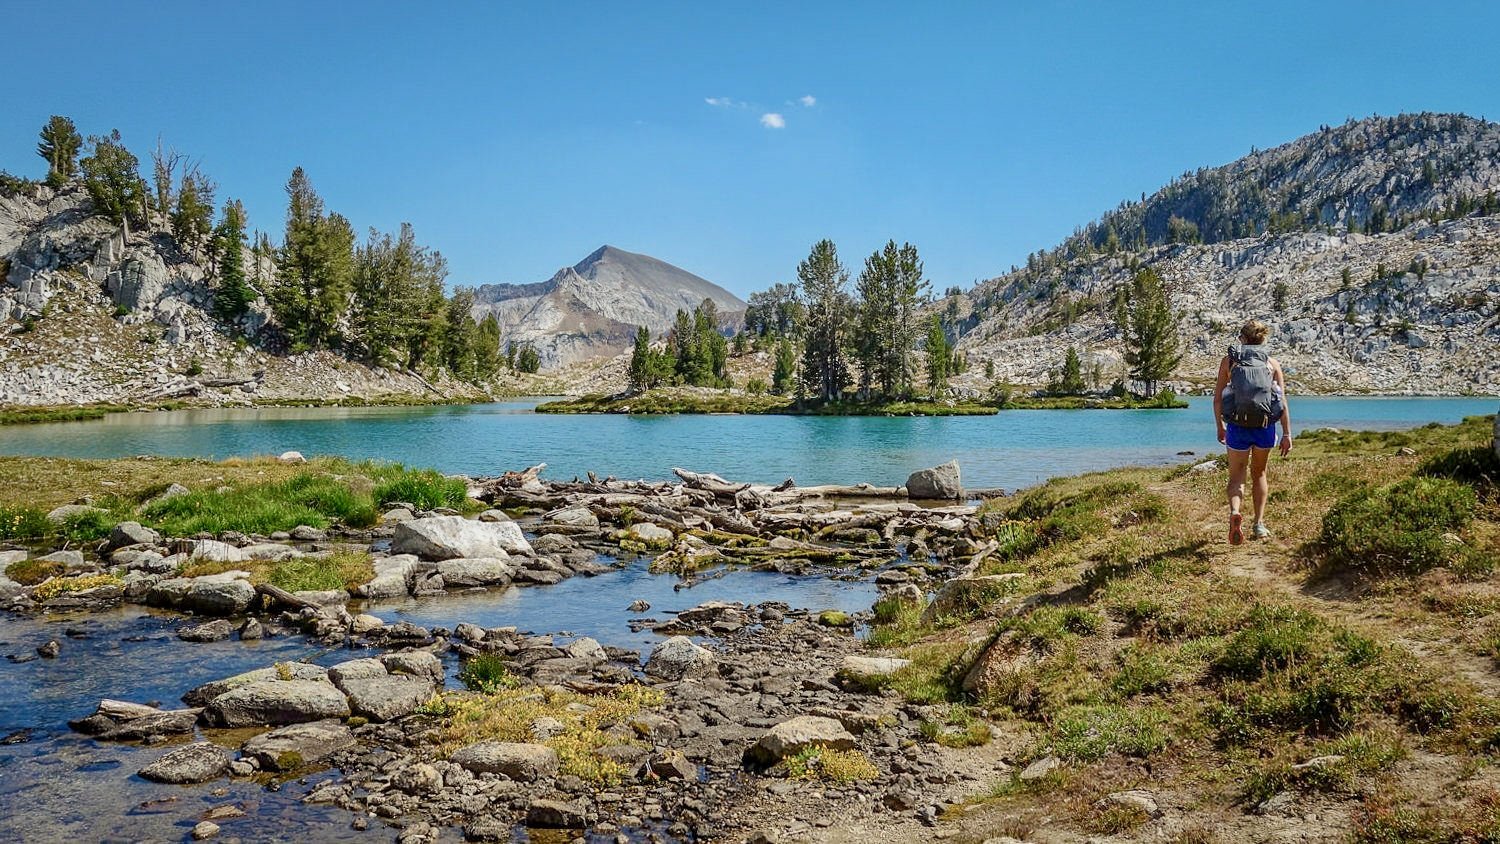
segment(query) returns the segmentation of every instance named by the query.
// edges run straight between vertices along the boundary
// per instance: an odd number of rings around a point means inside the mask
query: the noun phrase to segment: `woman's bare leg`
[[[1269,490],[1267,471],[1268,460],[1271,450],[1256,447],[1252,447],[1250,454],[1250,473],[1252,481],[1252,500],[1254,512],[1254,524],[1262,524],[1264,512]]]
[[[1239,544],[1242,536],[1240,523],[1243,494],[1243,486],[1250,460],[1250,452],[1231,449],[1227,449],[1229,477],[1226,489],[1230,515],[1229,540],[1231,544]]]

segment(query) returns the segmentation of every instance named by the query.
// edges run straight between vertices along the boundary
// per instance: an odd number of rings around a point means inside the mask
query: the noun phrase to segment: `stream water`
[[[677,464],[743,480],[899,484],[912,469],[957,458],[969,486],[1021,487],[1053,476],[1123,465],[1177,462],[1181,451],[1217,452],[1205,399],[1184,411],[1030,411],[969,418],[888,418],[543,416],[531,412],[534,400],[465,407],[214,410],[118,415],[95,421],[0,428],[0,454],[103,457],[145,454],[215,457],[296,451],[393,460],[480,475],[547,461],[552,478],[585,474],[662,478]],[[174,705],[182,692],[204,682],[291,658],[330,663],[359,656],[347,650],[328,651],[295,636],[254,642],[180,643],[174,635],[179,617],[128,608],[105,613],[0,619],[0,655],[26,658],[50,638],[63,642],[62,658],[0,663],[0,840],[69,841],[182,840],[206,809],[233,803],[250,816],[225,822],[224,836],[250,841],[392,841],[395,832],[375,823],[369,832],[354,832],[348,811],[299,803],[310,786],[295,780],[276,792],[245,781],[174,787],[148,783],[133,774],[164,748],[100,743],[70,732],[65,721],[88,715],[101,697]],[[876,594],[873,582],[736,570],[682,590],[674,577],[654,575],[639,561],[595,578],[576,577],[555,585],[395,601],[362,608],[387,620],[450,627],[461,621],[569,636],[591,636],[605,644],[646,651],[659,636],[632,628],[626,606],[638,598],[652,603],[647,616],[660,619],[705,601],[782,602],[803,609],[865,610]],[[1495,412],[1492,398],[1294,399],[1296,430],[1323,427],[1393,429]]]

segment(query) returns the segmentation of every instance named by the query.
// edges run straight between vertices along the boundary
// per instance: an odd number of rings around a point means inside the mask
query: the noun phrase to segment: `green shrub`
[[[1119,657],[1119,669],[1111,684],[1116,693],[1123,697],[1131,697],[1143,694],[1164,692],[1171,688],[1175,668],[1162,648],[1145,645],[1135,644],[1122,651]]]
[[[58,529],[58,533],[63,537],[74,542],[92,542],[106,537],[110,532],[118,520],[107,511],[89,510],[68,517]]]
[[[352,588],[368,582],[373,578],[374,571],[370,555],[362,551],[342,551],[319,557],[311,556],[293,558],[277,563],[271,569],[267,578],[271,584],[291,592],[302,591],[331,591]]]
[[[516,688],[520,685],[519,679],[511,673],[502,657],[492,653],[480,653],[465,661],[457,677],[468,688],[474,691],[489,693]]]
[[[321,528],[336,521],[352,527],[368,526],[376,520],[376,509],[371,496],[357,492],[338,479],[304,471],[286,481],[242,486],[222,491],[200,490],[148,505],[143,512],[144,518],[169,535],[188,536],[201,532],[218,533],[229,531],[266,534],[289,530],[301,524]]]
[[[1150,707],[1131,708],[1106,704],[1102,705],[1080,705],[1068,707],[1059,712],[1051,727],[1049,743],[1053,752],[1062,757],[1081,762],[1097,761],[1112,752],[1143,757],[1159,751],[1167,745],[1167,737],[1163,727],[1167,720],[1165,713]]]
[[[35,559],[29,559],[13,563],[5,569],[5,575],[17,583],[28,586],[33,586],[41,583],[51,577],[59,576],[66,572],[66,567],[63,563],[53,561],[45,562]]]
[[[1463,555],[1464,546],[1443,535],[1464,530],[1473,519],[1477,503],[1474,489],[1447,478],[1413,477],[1379,489],[1358,491],[1339,500],[1325,515],[1319,540],[1330,563],[1372,573],[1391,572],[1419,573],[1449,563]]]
[[[382,506],[395,502],[409,503],[419,508],[431,510],[441,507],[459,508],[467,501],[467,486],[462,479],[448,478],[433,470],[404,470],[398,475],[377,484],[374,491],[374,500]]]
[[[1231,637],[1213,665],[1217,670],[1230,676],[1251,679],[1257,678],[1270,671],[1283,669],[1312,653],[1316,645],[1315,638],[1322,625],[1317,617],[1305,611],[1288,607],[1257,605],[1250,614],[1246,626]]]
[[[50,535],[54,529],[45,512],[37,508],[29,507],[10,507],[0,506],[0,539],[34,540]]]
[[[1429,477],[1445,478],[1466,484],[1486,493],[1491,492],[1500,484],[1500,460],[1492,446],[1476,446],[1474,447],[1453,449],[1428,459],[1419,468],[1417,474]]]

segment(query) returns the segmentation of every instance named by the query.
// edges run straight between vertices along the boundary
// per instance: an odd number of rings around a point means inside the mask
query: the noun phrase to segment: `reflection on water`
[[[958,458],[969,486],[1015,488],[1052,477],[1134,463],[1151,464],[1176,461],[1178,451],[1218,452],[1209,399],[1196,396],[1188,410],[1090,411],[1008,411],[992,417],[905,418],[745,416],[632,417],[619,415],[555,416],[532,413],[533,400],[449,407],[217,409],[117,415],[91,421],[0,428],[0,453],[95,457],[147,454],[220,458],[298,450],[304,453],[393,460],[453,472],[487,475],[546,461],[549,477],[568,478],[596,470],[601,476],[666,478],[674,465],[713,471],[726,477],[774,483],[791,476],[802,484],[859,482],[899,485],[913,469]],[[1494,398],[1293,398],[1294,430],[1328,426],[1359,429],[1393,429],[1496,412]]]

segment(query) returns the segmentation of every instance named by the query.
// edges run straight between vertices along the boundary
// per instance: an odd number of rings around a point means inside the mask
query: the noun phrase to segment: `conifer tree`
[[[122,145],[119,131],[114,129],[108,136],[92,136],[89,141],[93,144],[93,153],[79,162],[85,185],[97,211],[128,229],[130,222],[144,222],[145,185],[138,172],[139,160]]]
[[[460,288],[446,301],[445,362],[450,373],[459,380],[471,382],[477,380],[476,347],[479,339],[478,326],[472,315],[474,296],[472,289]]]
[[[1081,361],[1076,348],[1068,347],[1064,362],[1052,391],[1067,395],[1078,395],[1083,393],[1086,387],[1082,372]]]
[[[175,204],[170,213],[170,227],[177,242],[195,256],[205,246],[212,231],[212,220],[214,197],[217,186],[195,168],[191,168],[182,176],[181,185],[175,196]]]
[[[1170,299],[1159,275],[1148,266],[1135,275],[1129,299],[1129,321],[1126,331],[1125,361],[1131,368],[1131,377],[1145,384],[1146,396],[1154,396],[1158,382],[1169,378],[1182,358],[1180,339],[1178,335],[1178,318],[1172,309]]]
[[[53,115],[41,131],[37,152],[48,164],[47,184],[57,188],[65,183],[77,173],[77,158],[82,146],[82,139],[71,120],[63,116]]]
[[[946,335],[941,318],[938,314],[932,314],[929,321],[929,326],[926,338],[928,388],[936,399],[947,386],[952,358]]]
[[[838,259],[836,248],[832,241],[825,239],[814,244],[807,259],[799,264],[798,275],[806,300],[807,318],[801,372],[803,390],[815,400],[826,402],[839,398],[850,382],[847,360],[845,354],[850,307],[849,297],[846,291],[849,275]]]
[[[244,263],[244,255],[246,219],[243,206],[238,199],[225,202],[221,220],[214,233],[215,251],[219,256],[219,281],[214,293],[213,311],[216,318],[226,324],[231,323],[245,313],[254,295],[247,282]]]
[[[347,219],[338,214],[325,215],[322,201],[313,189],[302,168],[297,167],[287,183],[288,205],[287,221],[272,304],[282,325],[296,346],[304,347],[331,344],[339,339],[340,324],[348,309],[354,281],[354,233]]]
[[[650,330],[644,326],[640,326],[637,331],[628,374],[631,389],[635,391],[649,390],[666,382],[672,375],[674,362],[670,353],[655,348],[652,344]]]
[[[528,342],[522,346],[517,354],[516,369],[521,372],[533,374],[539,371],[540,365],[540,356],[534,345]]]
[[[489,313],[478,324],[475,345],[475,369],[477,377],[483,380],[494,378],[500,367],[500,331],[495,314]]]
[[[868,258],[856,285],[859,301],[859,341],[855,352],[861,366],[861,388],[866,395],[874,388],[887,400],[909,395],[912,385],[913,353],[920,331],[918,313],[928,283],[922,278],[923,268],[915,247],[908,243],[898,248],[893,240]]]
[[[774,363],[771,392],[777,395],[784,395],[791,391],[796,381],[796,373],[797,355],[792,343],[789,339],[783,338],[777,341]]]

